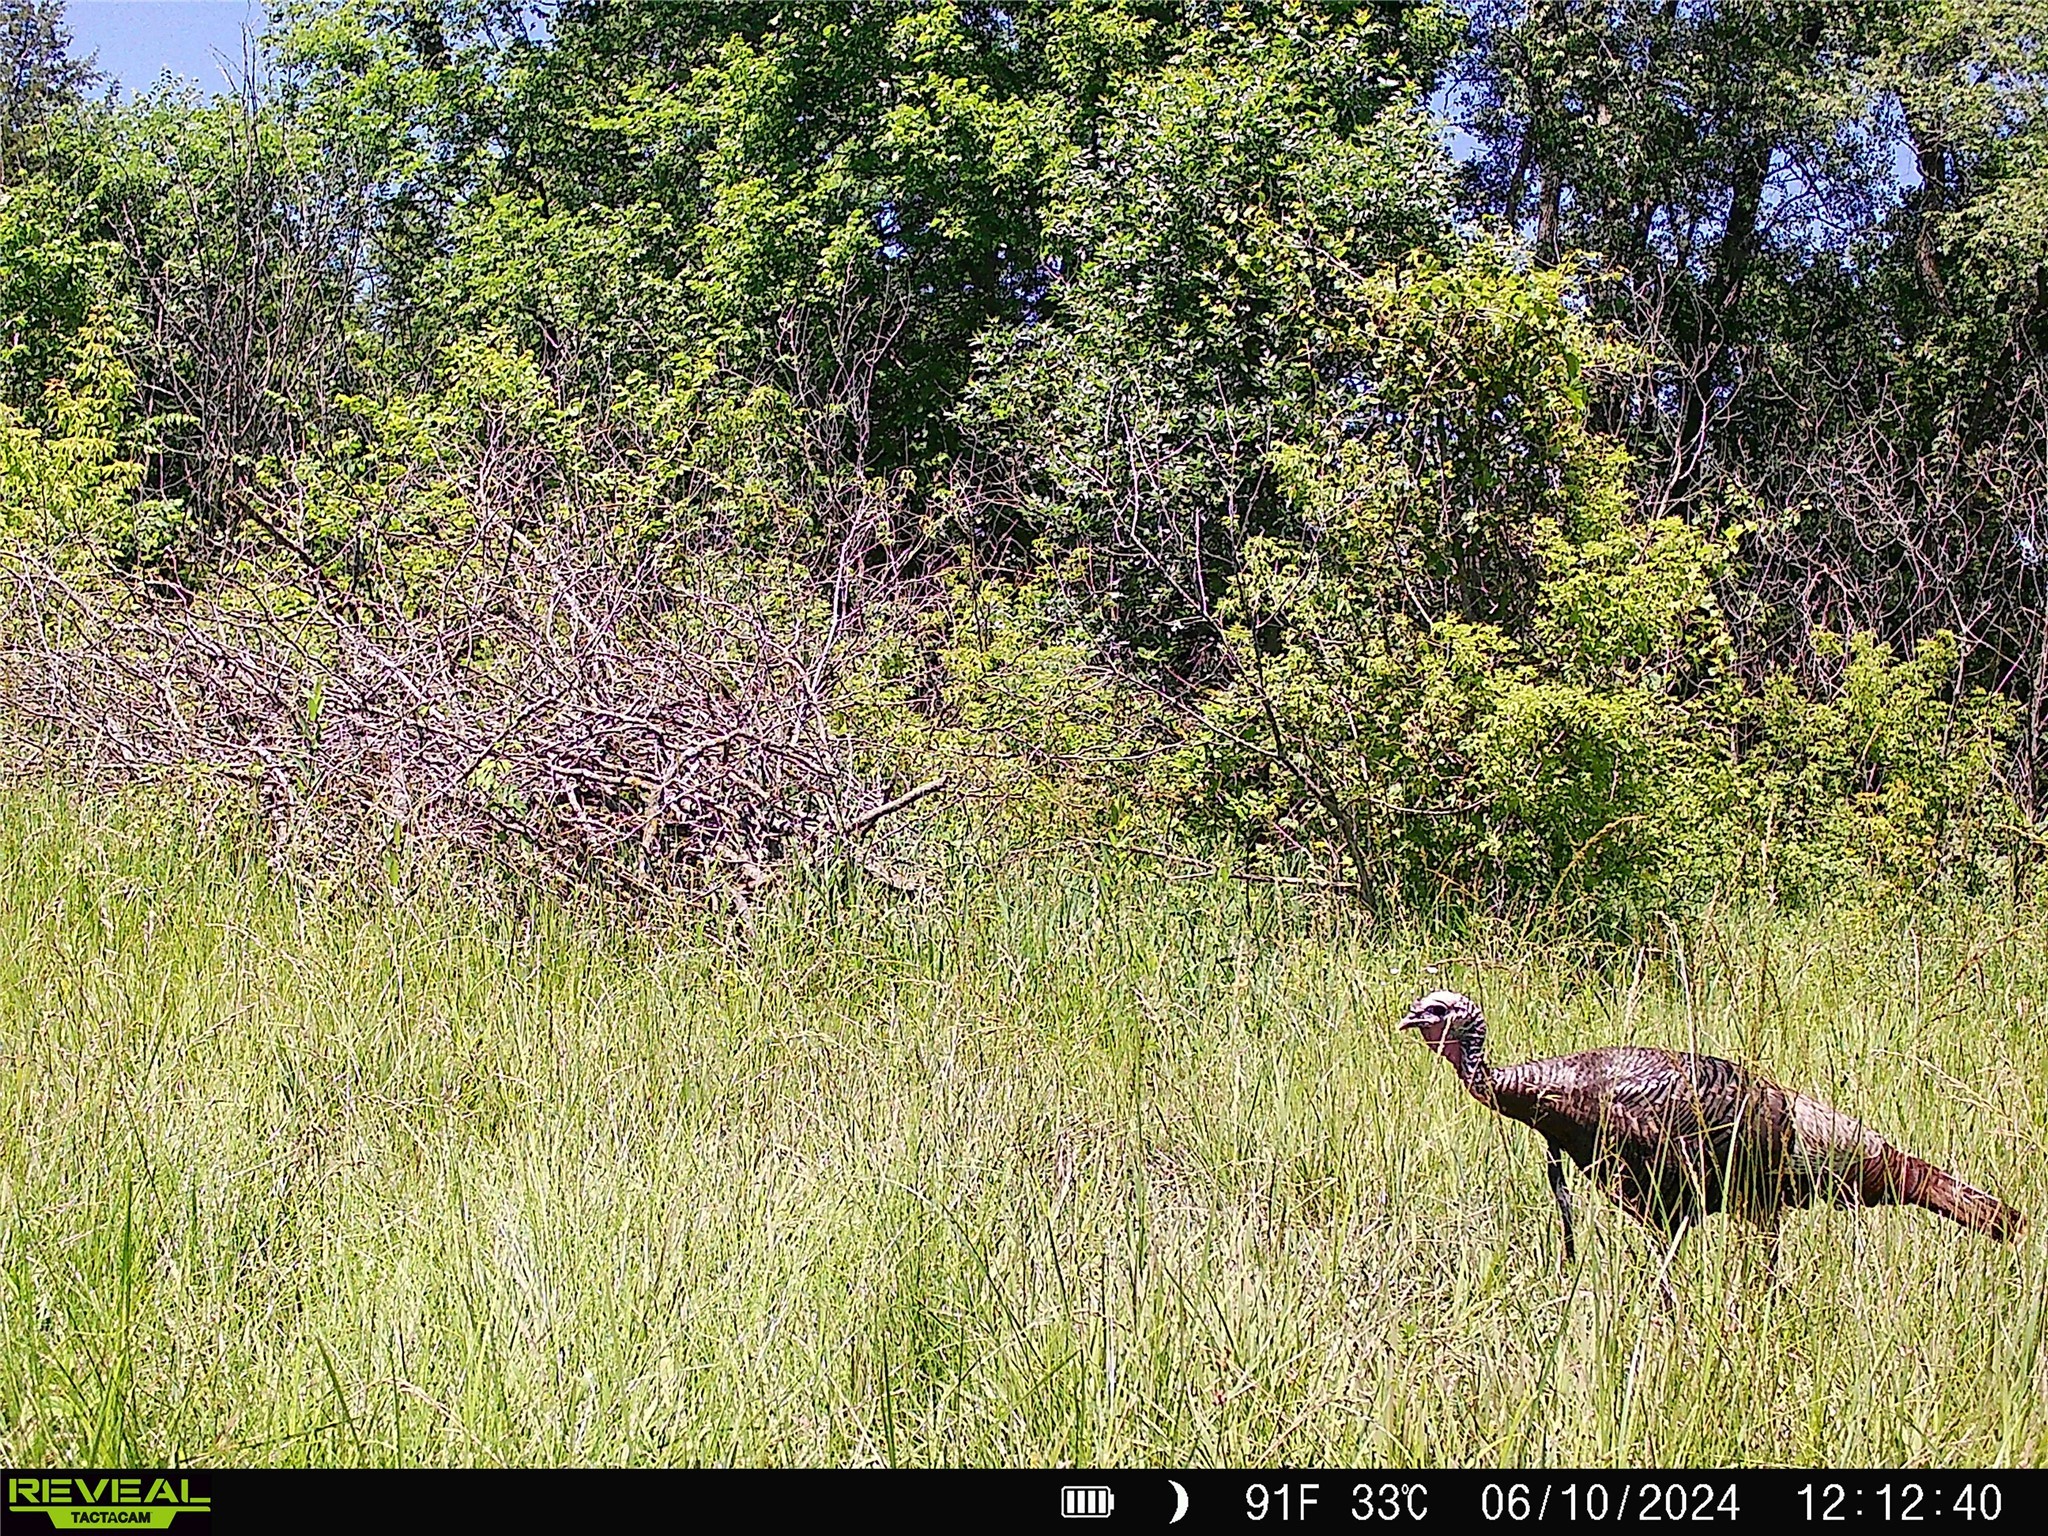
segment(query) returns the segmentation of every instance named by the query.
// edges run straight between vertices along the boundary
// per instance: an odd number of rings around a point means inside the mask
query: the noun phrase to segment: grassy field
[[[17,796],[0,807],[0,1462],[111,1463],[2038,1463],[2048,1459],[2048,1355],[2044,1355],[2048,916],[1721,919],[1601,965],[1509,935],[1468,943],[1311,922],[1238,890],[1042,864],[960,882],[928,903],[829,887],[791,892],[745,942],[689,931],[633,936],[557,908],[520,920],[459,899],[340,904],[291,893],[222,843],[122,813]],[[1763,1286],[1753,1251],[1716,1221],[1674,1267],[1679,1311],[1663,1309],[1642,1232],[1588,1191],[1579,1272],[1565,1276],[1537,1140],[1464,1099],[1448,1071],[1392,1026],[1418,990],[1457,984],[1489,1004],[1498,1059],[1636,1039],[1748,1057],[2029,1210],[2034,1232],[2002,1248],[1921,1212],[1811,1213],[1787,1223],[1785,1289]]]

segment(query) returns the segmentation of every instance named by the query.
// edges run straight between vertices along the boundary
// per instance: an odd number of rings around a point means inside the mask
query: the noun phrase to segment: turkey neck
[[[1497,1107],[1493,1070],[1486,1056],[1485,1031],[1483,1023],[1474,1026],[1462,1037],[1444,1040],[1441,1053],[1457,1074],[1462,1084],[1474,1098],[1490,1107]]]

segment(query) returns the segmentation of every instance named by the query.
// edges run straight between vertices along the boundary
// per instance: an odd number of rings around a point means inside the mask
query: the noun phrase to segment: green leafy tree
[[[1069,158],[1049,218],[1059,266],[1036,317],[990,334],[969,420],[1004,484],[983,537],[1018,548],[1040,539],[1074,570],[1109,629],[1171,673],[1199,672],[1219,632],[1218,602],[1249,541],[1295,524],[1276,472],[1276,452],[1342,414],[1376,409],[1357,374],[1358,286],[1366,275],[1419,249],[1450,249],[1448,162],[1418,102],[1449,38],[1440,13],[1410,13],[1404,28],[1364,12],[1243,19],[1198,33],[1164,66],[1127,77],[1105,103],[1086,150]]]
[[[110,561],[130,565],[150,559],[175,535],[174,510],[139,494],[145,469],[136,449],[131,417],[135,377],[122,359],[119,332],[99,313],[81,328],[66,375],[50,382],[34,423],[10,406],[0,404],[0,528],[9,538],[58,556],[67,565],[94,567]]]
[[[91,311],[112,301],[113,282],[107,248],[87,210],[91,134],[80,108],[98,77],[90,63],[72,59],[61,0],[0,0],[0,242],[0,401],[33,418],[44,405],[46,387],[67,375],[75,341]]]
[[[1354,371],[1372,408],[1326,421],[1319,437],[1286,445],[1273,456],[1295,523],[1249,542],[1218,611],[1229,664],[1189,736],[1224,818],[1268,848],[1336,860],[1350,884],[1386,899],[1462,903],[1591,897],[1597,904],[1656,899],[1699,846],[1726,761],[1711,739],[1734,682],[1730,638],[1711,591],[1727,552],[1677,520],[1638,523],[1622,484],[1622,460],[1587,425],[1590,386],[1627,356],[1573,312],[1567,274],[1525,270],[1484,247],[1452,265],[1424,259],[1359,286]]]
[[[279,56],[295,100],[374,152],[379,330],[426,370],[450,329],[502,331],[533,351],[566,390],[600,396],[638,376],[745,396],[766,386],[840,428],[844,453],[883,469],[933,466],[950,456],[978,337],[1038,318],[1080,261],[1073,195],[1128,92],[1233,30],[1301,40],[1323,77],[1287,86],[1311,113],[1368,114],[1414,63],[1371,8],[1292,4],[1246,6],[1219,23],[1204,8],[1115,0],[994,7],[949,0],[894,0],[803,8],[572,3],[548,7],[543,30],[528,7],[449,0],[392,5],[346,0],[289,7]]]
[[[1600,419],[1632,452],[1636,492],[1653,505],[1705,523],[1752,528],[1742,582],[1726,592],[1753,675],[1790,664],[1821,688],[1829,671],[1811,640],[1821,630],[1869,630],[1908,652],[1942,629],[1955,635],[1959,685],[2010,689],[2024,701],[2016,790],[2033,804],[2048,781],[2048,654],[2037,645],[2044,602],[2041,435],[2048,431],[2042,173],[2048,83],[2039,48],[2048,20],[2038,0],[1979,5],[1920,0],[1854,6],[1821,0],[1623,0],[1479,0],[1456,103],[1480,145],[1468,181],[1469,206],[1521,229],[1543,260],[1588,251],[1614,276],[1591,299],[1642,343],[1646,368],[1600,402]]]
[[[91,61],[72,58],[70,34],[64,24],[64,0],[0,0],[0,189],[16,179],[25,165],[33,169],[43,128],[63,108],[76,105],[100,78]]]

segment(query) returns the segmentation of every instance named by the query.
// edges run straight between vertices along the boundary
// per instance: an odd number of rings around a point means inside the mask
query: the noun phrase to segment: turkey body
[[[1464,994],[1439,990],[1418,999],[1401,1022],[1452,1068],[1466,1092],[1482,1104],[1535,1129],[1548,1144],[1549,1180],[1562,1219],[1566,1264],[1574,1259],[1572,1199],[1563,1164],[1567,1157],[1637,1218],[1674,1238],[1666,1266],[1684,1230],[1723,1210],[1764,1227],[1770,1234],[1773,1271],[1781,1212],[1818,1203],[1918,1205],[2000,1241],[2014,1241],[2026,1228],[2022,1213],[1933,1165],[1902,1151],[1856,1120],[1724,1058],[1641,1047],[1612,1047],[1496,1068],[1488,1061],[1484,1010]]]
[[[1722,1210],[1771,1228],[1782,1210],[1816,1204],[1919,1204],[1996,1238],[2014,1238],[2024,1223],[2018,1211],[1889,1144],[1859,1121],[1723,1058],[1636,1047],[1613,1047],[1488,1070],[1468,1085],[1476,1097],[1536,1130],[1552,1145],[1553,1183],[1569,1229],[1569,1204],[1555,1160],[1561,1152],[1644,1223],[1671,1234]]]

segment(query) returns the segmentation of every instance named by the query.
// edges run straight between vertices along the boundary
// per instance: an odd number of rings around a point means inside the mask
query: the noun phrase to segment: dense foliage
[[[0,516],[11,553],[5,685],[40,761],[251,779],[300,833],[345,802],[351,847],[459,825],[573,876],[684,887],[849,842],[931,782],[1057,833],[1108,836],[1387,904],[1557,906],[1622,924],[1734,887],[1803,900],[1858,882],[1892,893],[2024,884],[2048,785],[2048,114],[2042,2],[1665,0],[1179,5],[1162,0],[693,7],[611,0],[306,0],[284,6],[240,95],[95,98],[49,0],[4,0],[0,17],[24,42],[0,138]],[[745,833],[678,790],[714,751],[761,794]]]

